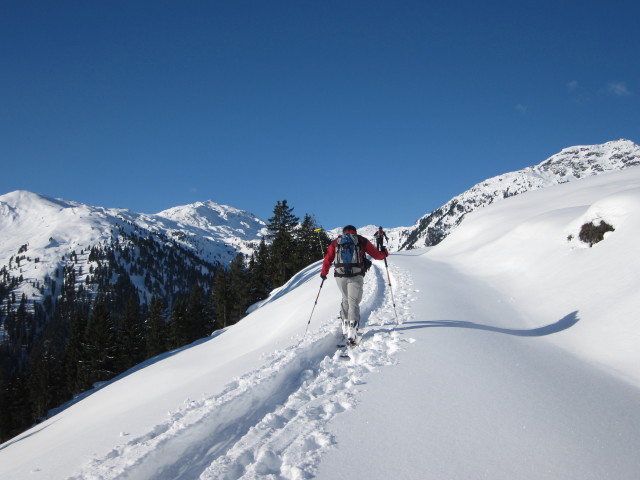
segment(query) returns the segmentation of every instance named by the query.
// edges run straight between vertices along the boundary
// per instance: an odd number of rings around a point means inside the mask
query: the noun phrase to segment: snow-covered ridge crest
[[[566,148],[537,165],[491,178],[477,184],[468,190],[452,199],[444,205],[419,219],[403,240],[401,249],[435,245],[441,242],[464,218],[468,213],[497,201],[530,191],[622,169],[640,165],[640,146],[629,140],[621,139],[602,144],[589,146],[577,146]]]

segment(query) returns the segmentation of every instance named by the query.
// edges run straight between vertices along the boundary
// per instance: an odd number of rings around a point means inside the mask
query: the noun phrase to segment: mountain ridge
[[[450,200],[442,206],[420,218],[408,232],[399,249],[406,249],[437,245],[457,227],[468,213],[493,203],[525,192],[601,174],[608,171],[613,171],[640,165],[640,146],[629,140],[622,139],[596,145],[567,147],[539,164],[493,177],[480,182]]]
[[[211,276],[217,264],[228,265],[239,252],[249,257],[267,233],[265,222],[249,212],[208,200],[170,208],[154,214],[137,213],[126,209],[97,207],[24,190],[17,190],[0,196],[0,265],[6,283],[18,297],[23,294],[31,301],[42,301],[46,295],[54,297],[61,292],[52,279],[60,286],[64,280],[62,270],[72,268],[76,274],[75,282],[80,282],[96,264],[89,261],[88,251],[95,247],[119,245],[121,241],[130,248],[142,238],[153,238],[156,246],[146,257],[169,256],[167,249],[178,249],[180,257],[194,256],[187,263]],[[387,245],[391,252],[436,245],[451,233],[463,220],[468,213],[493,203],[525,192],[629,167],[640,165],[640,147],[629,140],[622,139],[597,145],[567,147],[539,164],[484,180],[418,220],[414,226],[385,228],[388,238]],[[152,272],[151,279],[144,280],[145,273],[125,264],[123,259],[121,272],[128,276],[147,302],[154,294],[166,295],[162,271]],[[358,228],[360,234],[371,239],[377,227],[370,225]],[[340,235],[339,227],[327,231],[334,236]],[[0,302],[6,309],[6,291]]]
[[[57,329],[62,336],[70,326],[57,320],[59,306],[64,311],[73,303],[90,305],[98,297],[109,298],[112,320],[117,324],[121,321],[127,300],[135,297],[140,305],[149,306],[153,297],[165,299],[170,307],[174,301],[183,297],[197,284],[207,293],[211,291],[217,269],[221,264],[225,269],[239,253],[251,255],[266,232],[265,224],[252,214],[210,201],[176,207],[156,214],[140,214],[125,209],[97,207],[18,189],[0,197],[0,347],[18,348],[18,343],[29,350],[46,329]]]

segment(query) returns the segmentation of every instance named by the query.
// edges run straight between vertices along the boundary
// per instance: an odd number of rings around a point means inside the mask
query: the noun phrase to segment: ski
[[[339,357],[342,358],[346,360],[351,359],[351,357],[348,352],[350,348],[351,349],[359,345],[359,343],[356,338],[353,342],[354,343],[350,343],[347,339],[342,343],[337,344],[337,348],[341,350]]]
[[[349,349],[355,347],[359,344],[357,326],[355,322],[350,325],[348,323],[341,319],[342,333],[342,338],[336,346],[340,351],[339,357],[345,359],[349,359],[351,358],[348,352]],[[353,340],[348,338],[353,335]]]

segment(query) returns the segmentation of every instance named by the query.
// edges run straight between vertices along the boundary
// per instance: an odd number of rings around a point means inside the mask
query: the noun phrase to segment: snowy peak
[[[0,196],[0,226],[6,226],[10,222],[18,220],[23,213],[32,212],[37,212],[44,215],[49,213],[56,212],[69,208],[76,208],[80,204],[57,199],[44,195],[23,190],[19,190]]]
[[[577,179],[597,175],[605,171],[619,170],[633,166],[640,165],[640,147],[629,140],[621,139],[600,145],[584,146],[576,146],[564,149],[559,153],[549,158],[533,169],[548,172],[556,177]]]
[[[443,206],[420,218],[405,238],[401,248],[405,249],[426,246],[432,246],[441,242],[464,218],[468,213],[497,201],[533,190],[601,174],[605,172],[619,170],[640,165],[640,147],[631,141],[622,139],[603,144],[590,146],[577,146],[566,148],[537,165],[491,178],[477,184],[465,192],[455,197]]]
[[[175,221],[180,224],[212,232],[219,231],[228,231],[247,240],[259,240],[267,230],[264,222],[251,213],[225,205],[221,205],[209,200],[186,205],[174,207],[158,213],[157,216]]]
[[[26,205],[36,203],[43,203],[56,204],[62,207],[67,207],[73,205],[73,202],[70,202],[59,199],[55,199],[49,196],[25,190],[17,190],[0,196],[0,202],[4,204],[19,205],[17,204]]]
[[[106,237],[105,232],[110,224],[105,224],[105,209],[87,206],[79,203],[56,199],[43,195],[26,191],[16,191],[0,196],[0,262],[6,263],[11,255],[15,255],[17,247],[28,243],[34,248],[46,248],[65,243],[71,247],[69,251],[79,245],[96,243]]]

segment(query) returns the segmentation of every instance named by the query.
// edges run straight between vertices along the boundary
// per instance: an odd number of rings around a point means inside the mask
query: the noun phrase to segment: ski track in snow
[[[394,328],[396,320],[388,288],[387,270],[375,264],[365,282],[361,316],[365,323],[360,344],[349,352],[352,359],[341,359],[335,343],[340,339],[337,316],[286,349],[276,351],[266,357],[263,366],[229,382],[221,393],[198,401],[186,400],[183,406],[146,434],[117,447],[102,458],[94,459],[70,480],[91,479],[167,479],[237,480],[242,479],[285,479],[296,480],[312,478],[316,472],[323,453],[337,444],[337,440],[325,428],[337,415],[356,406],[359,392],[367,375],[384,366],[396,364],[398,354],[410,340],[403,338]],[[408,309],[413,295],[410,275],[391,265],[389,269],[398,317],[401,323],[412,319]]]

